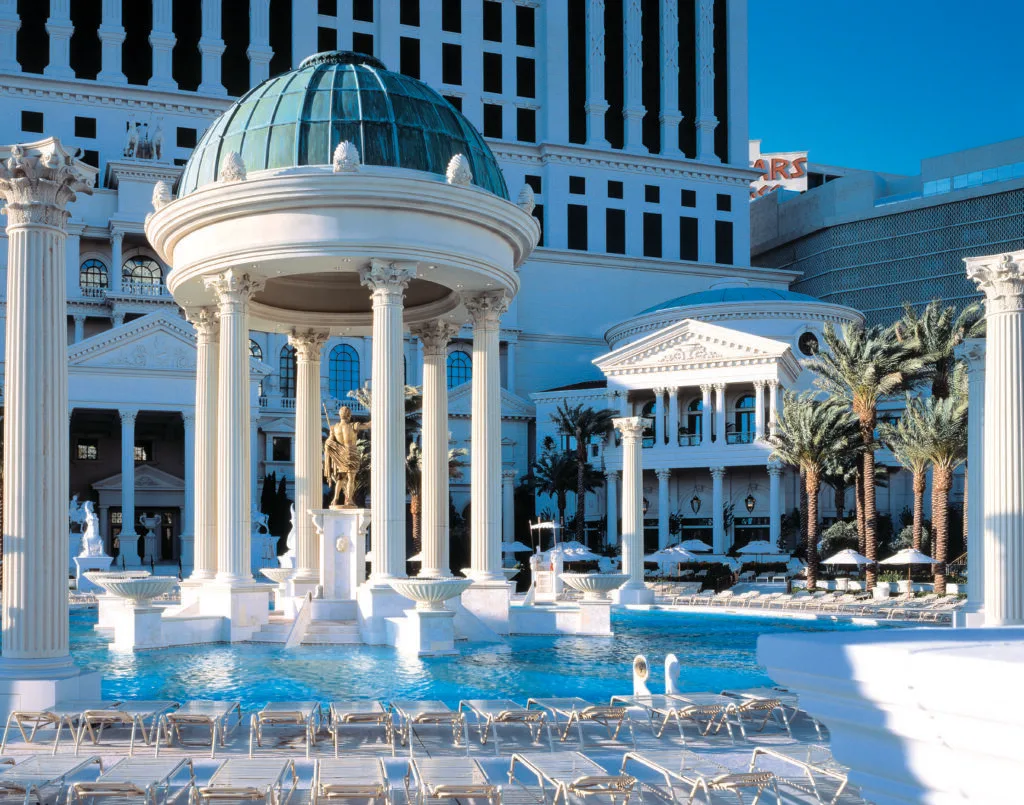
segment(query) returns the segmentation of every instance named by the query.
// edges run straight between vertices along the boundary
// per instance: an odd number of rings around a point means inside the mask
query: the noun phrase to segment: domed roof
[[[437,92],[419,80],[388,71],[375,57],[351,52],[329,51],[310,56],[296,69],[267,80],[244,95],[209,127],[188,161],[179,186],[179,198],[216,180],[223,156],[234,150],[240,154],[248,172],[306,165],[330,165],[335,147],[347,139],[357,146],[362,164],[403,168],[443,175],[452,156],[461,153],[469,160],[474,184],[507,200],[509,196],[503,175],[486,142],[470,122]]]
[[[713,304],[745,302],[790,302],[821,303],[820,299],[804,294],[790,291],[760,287],[723,287],[684,295],[641,311],[637,316],[670,309],[699,306]]]

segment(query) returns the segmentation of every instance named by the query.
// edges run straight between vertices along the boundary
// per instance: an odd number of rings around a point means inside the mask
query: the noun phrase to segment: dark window
[[[125,32],[125,38],[121,46],[122,58],[122,69],[129,84],[145,85],[152,76],[152,49],[148,39],[152,26],[152,3],[130,3],[123,3],[121,22]],[[224,36],[226,43],[228,39],[229,20],[225,19]],[[225,9],[225,18],[229,10]]]
[[[696,207],[696,194],[695,190],[689,189],[683,189],[681,192],[680,204],[684,207],[688,207],[692,208]]]
[[[201,55],[198,49],[198,44],[202,34],[202,19],[201,0],[174,0],[172,8],[172,27],[176,40],[172,53],[172,74],[180,90],[197,91],[201,79]]]
[[[337,0],[318,0],[318,13],[327,16],[337,16]]]
[[[249,345],[249,349],[250,357],[262,361],[263,355],[262,347],[254,340],[250,338]]]
[[[625,85],[624,18],[624,0],[606,0],[604,8],[605,74],[605,98],[609,106],[605,114],[605,132],[607,140],[613,148],[622,148],[624,144],[624,121],[623,114]],[[583,41],[586,37],[580,35],[575,37]],[[585,30],[581,25],[580,32]]]
[[[279,386],[282,397],[287,398],[294,398],[296,394],[296,386],[297,364],[296,350],[290,344],[284,346],[280,352],[279,361]]]
[[[445,99],[456,109],[461,112],[462,111],[463,99],[457,96],[444,96]]]
[[[172,163],[176,166],[185,166],[189,160],[183,158],[175,158]]]
[[[449,84],[460,85],[462,82],[462,49],[460,45],[449,43],[442,43],[442,82]]]
[[[652,153],[662,153],[660,123],[661,111],[661,34],[659,22],[659,0],[641,0],[641,41],[640,46],[641,78],[641,105],[647,110],[641,122],[641,142]]]
[[[163,276],[161,266],[153,259],[143,254],[126,259],[122,266],[121,273],[123,285],[147,295],[153,295],[149,291],[153,289],[158,289],[162,286]]]
[[[98,439],[89,439],[79,438],[76,444],[76,454],[78,460],[98,460]]]
[[[178,127],[176,131],[176,146],[182,148],[194,148],[197,141],[197,130],[193,128],[182,127]]]
[[[680,217],[680,259],[694,261],[698,260],[698,219],[693,217]]]
[[[732,206],[731,203],[731,196],[726,194],[717,194],[717,210],[722,211],[731,211]]]
[[[441,26],[444,31],[456,33],[460,33],[462,18],[461,9],[462,0],[442,0],[442,5]]]
[[[94,80],[101,68],[102,49],[97,37],[97,32],[102,20],[102,0],[79,0],[70,5],[70,18],[74,29],[69,44],[69,62],[76,78]],[[27,22],[25,14],[20,13],[23,31]],[[43,6],[44,4],[30,2],[30,6]],[[20,51],[21,29],[18,34]]]
[[[502,59],[501,54],[495,53],[483,52],[483,89],[485,92],[502,93]]]
[[[403,25],[418,27],[420,24],[420,9],[419,0],[401,0],[400,9],[400,23]]]
[[[420,78],[420,43],[419,39],[408,37],[400,37],[400,73],[416,79]]]
[[[87,149],[82,152],[81,160],[87,164],[98,169],[100,167],[99,154],[98,150],[92,149]],[[95,182],[98,187],[99,179],[99,174],[96,175]]]
[[[332,397],[341,400],[346,399],[350,391],[358,389],[360,385],[360,360],[358,354],[352,346],[345,344],[339,344],[332,349],[329,358],[329,391]]]
[[[149,463],[153,461],[153,444],[151,440],[137,440],[134,445],[134,458],[135,462]]]
[[[574,194],[582,195],[586,193],[586,182],[585,177],[575,176],[569,176],[569,193]]]
[[[734,260],[733,249],[733,223],[730,221],[722,221],[720,220],[715,222],[715,262],[721,264],[733,264]]]
[[[247,3],[239,3],[223,2],[222,7],[222,17],[221,36],[224,42],[225,50],[221,57],[221,72],[222,82],[229,95],[241,96],[249,89],[249,70],[250,66],[247,51],[249,44],[249,11]],[[148,3],[134,3],[133,5],[148,6]],[[147,55],[147,63],[151,59]],[[129,4],[125,3],[126,11]],[[147,26],[146,30],[147,36],[149,31]]]
[[[74,132],[76,137],[95,139],[97,130],[95,118],[81,117],[76,116]]]
[[[660,186],[646,185],[645,188],[645,201],[649,203],[656,203],[660,202]]]
[[[544,225],[544,205],[540,204],[536,204],[532,214],[535,219],[540,223],[540,237],[538,243],[538,248],[543,247],[545,234]]]
[[[714,152],[724,164],[730,161],[729,147],[729,104],[731,84],[729,70],[728,11],[725,2],[719,2],[714,5],[713,17],[714,31],[713,35],[714,53],[713,62],[714,78],[714,114],[718,121],[714,134]]]
[[[87,259],[80,265],[80,287],[87,296],[99,295],[99,290],[108,288],[108,273],[106,265],[102,261],[95,259]]]
[[[292,462],[292,441],[291,437],[274,436],[272,439],[272,461],[279,462]]]
[[[534,193],[538,195],[542,193],[542,179],[540,176],[532,175],[526,175],[524,180],[526,184],[530,186]]]
[[[623,182],[620,181],[608,180],[607,193],[609,198],[623,199],[624,195],[624,187]]]
[[[809,357],[818,353],[819,349],[819,342],[817,336],[812,332],[809,331],[802,334],[798,340],[798,347],[801,353]]]
[[[447,388],[451,389],[470,381],[472,377],[472,360],[470,356],[467,352],[460,350],[456,350],[448,353],[446,366],[447,372]]]
[[[567,226],[568,232],[567,245],[569,249],[585,251],[588,247],[587,215],[588,209],[585,205],[569,204],[567,208]]]
[[[374,38],[372,34],[359,32],[353,32],[352,38],[353,46],[353,51],[369,55],[373,55],[374,49]]]
[[[533,59],[518,57],[516,61],[517,73],[517,95],[521,97],[526,97],[531,98],[535,97],[536,91],[535,62]]]
[[[625,223],[626,221],[625,210],[621,209],[607,208],[606,213],[606,252],[614,254],[626,254],[626,247]]]
[[[536,111],[532,109],[522,108],[517,108],[517,140],[521,142],[536,142]]]
[[[21,130],[25,132],[43,133],[44,129],[44,118],[43,113],[30,111],[21,111]]]
[[[657,213],[649,213],[645,212],[643,215],[643,248],[644,256],[657,258],[662,256],[662,216]]]
[[[520,46],[529,47],[535,47],[535,9],[527,6],[516,6],[516,44]]]
[[[374,17],[373,10],[374,4],[373,0],[352,0],[352,15],[354,21],[374,22]]]
[[[502,3],[494,0],[483,0],[483,36],[484,40],[498,42],[502,41]]]
[[[587,122],[586,103],[587,69],[588,51],[586,42],[587,37],[581,33],[586,29],[586,10],[587,0],[567,0],[568,7],[567,12],[568,31],[579,33],[568,36],[567,51],[567,63],[562,64],[568,79],[568,139],[570,143],[584,143],[586,139]]]
[[[23,71],[33,73],[42,73],[49,59],[48,35],[45,27],[49,12],[48,3],[37,0],[17,0],[17,17],[20,21],[16,36],[16,57]],[[94,39],[93,46],[98,51],[98,44]],[[10,53],[5,53],[5,57],[9,57]],[[6,14],[11,12],[5,9]]]
[[[270,0],[270,21],[269,42],[273,53],[270,63],[270,75],[275,76],[287,71],[291,68],[292,56],[292,44],[291,40],[292,18],[291,0]]]
[[[337,50],[337,30],[332,28],[318,27],[317,32],[317,43],[318,51]]]
[[[502,109],[501,105],[495,104],[484,104],[483,117],[484,129],[483,133],[485,137],[490,137],[498,139],[502,138]]]

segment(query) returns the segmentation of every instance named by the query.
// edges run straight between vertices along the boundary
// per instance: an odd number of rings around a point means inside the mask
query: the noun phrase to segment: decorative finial
[[[536,206],[534,193],[530,185],[524,184],[518,196],[517,203],[519,207],[527,213],[531,215]]]
[[[339,143],[334,152],[332,163],[334,173],[345,172],[357,172],[361,164],[360,156],[357,147],[350,141],[346,140]]]
[[[225,155],[221,163],[219,178],[219,182],[234,182],[245,181],[247,177],[245,164],[238,152],[232,151]]]
[[[168,182],[161,180],[154,185],[152,196],[152,203],[154,210],[158,211],[171,201],[171,188]]]
[[[448,164],[446,172],[447,184],[455,186],[469,186],[473,178],[472,171],[468,161],[464,155],[460,153],[452,157]]]

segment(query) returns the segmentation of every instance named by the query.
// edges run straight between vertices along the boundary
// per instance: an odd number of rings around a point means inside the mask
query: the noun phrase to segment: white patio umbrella
[[[911,577],[911,566],[917,564],[935,564],[934,559],[913,548],[905,548],[885,560],[881,560],[879,564],[894,565],[907,565],[908,571],[908,581]]]
[[[526,552],[532,552],[533,548],[519,541],[514,541],[510,542],[502,542],[502,550],[504,554],[508,554]]]
[[[872,560],[852,549],[845,549],[828,558],[821,561],[823,564],[846,565],[854,565],[858,566],[862,565],[871,564]]]
[[[704,552],[709,552],[713,550],[714,547],[701,540],[697,539],[692,539],[680,543],[679,547],[689,551]]]
[[[565,549],[560,547],[563,554],[564,561],[572,562],[575,561],[597,561],[602,557],[584,547],[582,548],[575,548]]]
[[[778,547],[774,544],[765,540],[756,540],[748,543],[737,550],[737,553],[744,554],[779,554]]]

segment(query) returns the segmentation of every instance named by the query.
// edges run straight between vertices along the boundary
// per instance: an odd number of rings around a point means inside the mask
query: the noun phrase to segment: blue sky
[[[764,151],[808,150],[812,162],[904,173],[918,173],[919,159],[1024,135],[1024,48],[1020,34],[1024,27],[1024,1],[1009,0],[749,0],[750,138],[761,139]]]

